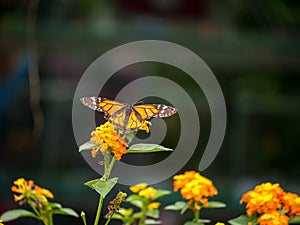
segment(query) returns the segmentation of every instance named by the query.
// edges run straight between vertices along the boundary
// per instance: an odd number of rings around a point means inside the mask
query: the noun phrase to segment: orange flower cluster
[[[120,160],[123,154],[126,154],[126,150],[127,144],[116,132],[114,129],[114,126],[109,122],[105,122],[107,123],[103,124],[96,128],[96,130],[91,132],[91,136],[90,141],[100,145],[100,147],[92,150],[92,156],[95,157],[99,150],[103,153],[106,151],[112,153],[117,160]]]
[[[283,207],[282,209],[287,212],[290,217],[298,215],[300,215],[300,197],[296,194],[288,192],[283,196],[282,203],[283,201]]]
[[[192,171],[188,171],[183,174],[178,175],[174,176],[174,184],[173,182],[175,192],[179,190],[180,188],[180,192],[183,198],[187,200],[190,200],[188,204],[193,206],[195,211],[200,209],[199,203],[201,203],[205,206],[209,205],[208,204],[208,199],[205,197],[213,196],[217,194],[217,190],[213,184],[213,182],[209,179],[205,177],[201,176],[199,172]]]
[[[247,211],[247,215],[251,217],[254,213],[254,212],[258,212],[260,214],[265,213],[269,213],[273,211],[276,211],[281,205],[281,200],[284,194],[284,190],[278,185],[280,184],[272,184],[268,182],[269,183],[264,183],[255,187],[254,190],[252,190],[248,192],[243,195],[241,201],[240,199],[240,203],[246,202],[248,204],[246,205]]]
[[[14,200],[20,204],[20,205],[26,202],[31,201],[38,202],[44,205],[46,205],[48,202],[47,198],[54,198],[54,196],[49,190],[42,188],[37,185],[34,184],[34,181],[30,180],[28,181],[23,178],[20,178],[15,181],[14,180],[14,185],[17,185],[11,187],[11,190],[20,195],[14,195]]]
[[[288,224],[288,220],[293,216],[300,215],[300,198],[297,194],[286,192],[281,188],[279,184],[274,184],[267,182],[257,186],[252,190],[244,194],[239,202],[241,203],[246,202],[246,211],[247,215],[251,217],[256,211],[260,216],[258,220],[261,225],[283,225]]]
[[[283,214],[278,211],[274,211],[270,213],[266,213],[262,215],[258,218],[258,221],[260,225],[288,225],[289,217]]]

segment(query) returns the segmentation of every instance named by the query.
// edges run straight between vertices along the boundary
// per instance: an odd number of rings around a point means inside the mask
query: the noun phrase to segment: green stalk
[[[50,213],[48,217],[49,225],[53,225],[53,218],[52,213],[51,215]]]
[[[195,212],[194,210],[194,221],[197,222],[198,222],[198,221],[200,218],[200,210],[196,210]]]
[[[48,225],[47,220],[43,218],[40,220],[42,221],[44,225]]]
[[[144,204],[142,208],[142,215],[139,221],[138,225],[145,225],[146,216],[147,210],[147,208],[148,204]]]
[[[103,202],[103,195],[102,197],[101,195],[99,200],[97,212],[95,220],[94,225],[98,225],[99,221],[99,220],[101,213]]]
[[[36,213],[35,218],[43,222],[44,225],[48,225],[47,221],[49,220],[43,216],[39,211],[39,210],[36,209],[35,205],[36,204],[31,201],[28,201],[29,206],[30,206],[35,213],[35,215]]]
[[[109,159],[108,157],[104,157],[105,163],[104,161],[105,166],[104,167],[105,169],[103,177],[103,181],[107,181],[110,175],[112,169],[114,165],[116,159],[113,157],[107,169],[107,165],[106,167],[107,163],[107,159],[108,161]],[[98,225],[101,213],[103,202],[104,198],[101,195],[99,200],[97,212],[95,220],[94,225]]]
[[[42,209],[41,210],[41,216],[40,216],[42,220],[45,225],[53,225],[52,219],[50,214],[46,211]]]
[[[110,158],[110,153],[106,152],[104,152],[104,171],[107,171],[108,169],[108,165]]]
[[[35,207],[35,204],[29,200],[28,203],[29,205],[33,210],[39,219],[40,217],[41,219],[41,214],[39,212]]]
[[[114,165],[116,160],[115,157],[113,157],[107,170],[108,171],[105,171],[104,177],[106,178],[105,181],[107,181],[110,175],[112,169]]]
[[[114,215],[114,211],[109,217],[106,222],[105,225],[108,225],[110,221],[111,220],[113,215]]]

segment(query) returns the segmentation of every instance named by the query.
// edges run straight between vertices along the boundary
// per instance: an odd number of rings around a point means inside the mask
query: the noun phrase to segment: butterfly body
[[[104,113],[104,117],[114,125],[120,129],[126,132],[132,132],[137,130],[141,127],[145,120],[149,120],[151,118],[159,118],[168,117],[176,113],[178,111],[174,107],[168,106],[161,104],[135,104],[133,105],[125,103],[121,103],[116,101],[100,97],[91,96],[93,97],[84,97],[80,99],[83,104],[88,107],[94,110]]]

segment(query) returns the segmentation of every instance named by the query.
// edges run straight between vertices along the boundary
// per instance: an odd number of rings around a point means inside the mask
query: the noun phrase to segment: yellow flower
[[[194,210],[198,210],[201,208],[198,203],[201,203],[206,206],[208,203],[208,199],[205,197],[213,196],[217,194],[217,190],[213,184],[213,182],[209,179],[205,177],[201,176],[199,172],[192,171],[188,171],[183,174],[178,175],[174,176],[174,191],[176,191],[180,190],[180,192],[183,198],[187,200],[190,200],[188,204],[191,206],[193,206]]]
[[[273,184],[269,182],[256,186],[253,191],[252,190],[244,194],[241,198],[240,203],[246,202],[246,209],[247,215],[251,217],[254,213],[254,212],[258,212],[260,214],[269,213],[275,211],[279,209],[281,205],[281,200],[284,195],[284,190],[278,185],[280,184]]]
[[[214,225],[225,225],[225,224],[221,222],[218,222]]]
[[[0,219],[0,225],[4,225],[2,222],[4,221]]]
[[[258,221],[260,225],[288,225],[289,217],[286,217],[288,216],[282,214],[278,211],[274,211],[269,213],[263,214],[258,218]]]
[[[130,187],[130,190],[135,193],[141,192],[140,191],[145,189],[147,187],[147,183],[141,183]]]
[[[283,204],[283,208],[282,209],[287,212],[290,217],[298,215],[300,215],[300,197],[296,194],[288,192],[283,196],[282,200]]]
[[[91,132],[91,136],[90,141],[95,143],[96,144],[100,145],[99,149],[94,149],[91,151],[92,157],[96,157],[96,155],[98,152],[98,150],[103,153],[106,151],[112,153],[117,160],[120,160],[123,154],[126,154],[126,150],[127,144],[117,133],[114,129],[114,126],[109,122],[105,122],[107,123],[103,124],[96,128],[96,130]]]
[[[153,202],[148,205],[148,210],[152,210],[157,209],[160,205],[160,203],[158,202]]]
[[[42,188],[37,185],[34,184],[34,181],[30,180],[28,181],[23,178],[20,178],[15,181],[14,180],[14,185],[17,185],[11,187],[11,190],[20,195],[14,195],[14,200],[20,204],[22,204],[30,200],[35,201],[35,200],[39,201],[43,200],[44,203],[47,203],[47,198],[54,198],[54,196],[49,190]]]
[[[42,195],[46,197],[47,198],[49,198],[53,199],[54,197],[54,196],[49,190],[42,188],[37,185],[34,187],[35,194],[36,193],[38,195]]]
[[[149,187],[145,189],[140,191],[139,194],[139,195],[148,199],[152,199],[157,192],[157,190],[151,187]]]
[[[149,126],[152,125],[151,122],[146,120],[146,121],[143,122],[139,129],[139,130],[143,130],[147,132],[145,133],[149,133],[150,131]]]
[[[20,178],[13,182],[16,186],[13,186],[12,185],[11,190],[20,195],[14,195],[14,200],[15,202],[19,202],[19,204],[23,204],[24,203],[30,198],[33,193],[34,182],[31,180],[28,181],[23,178]]]

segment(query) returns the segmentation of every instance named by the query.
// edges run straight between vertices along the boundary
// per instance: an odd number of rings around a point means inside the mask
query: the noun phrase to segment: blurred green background
[[[49,188],[55,195],[55,200],[63,203],[63,205],[87,212],[89,221],[93,218],[97,203],[97,195],[82,184],[98,176],[88,165],[77,151],[77,147],[73,135],[71,118],[73,95],[78,82],[85,70],[98,56],[119,45],[138,40],[153,39],[173,42],[188,48],[200,56],[208,65],[214,73],[224,93],[228,116],[227,132],[220,153],[212,164],[203,174],[213,180],[219,191],[219,195],[214,199],[227,202],[227,209],[204,210],[201,216],[217,221],[235,217],[244,212],[244,206],[239,205],[239,200],[244,192],[265,181],[279,182],[285,190],[300,194],[300,154],[299,150],[300,124],[300,50],[300,2],[295,0],[241,1],[232,0],[220,1],[194,0],[122,0],[106,1],[84,0],[55,0],[51,1],[23,0],[16,1],[0,0],[0,7],[0,154],[0,212],[17,207],[10,189],[13,181],[20,177],[34,180],[40,186]],[[140,75],[146,76],[149,71],[158,75],[175,74],[172,78],[188,92],[197,107],[201,125],[201,134],[197,150],[191,160],[177,173],[197,168],[210,131],[210,112],[202,92],[193,80],[189,79],[180,71],[165,65],[150,62],[146,65],[134,65],[122,72],[128,74],[127,80],[121,78],[121,74],[116,74],[104,88],[103,95],[113,98],[120,88]],[[36,130],[30,100],[30,92],[34,97],[37,86],[29,80],[28,69],[32,66],[28,52],[28,44],[32,53],[38,53],[38,60],[41,98],[40,105],[44,120],[44,129]],[[162,212],[163,224],[183,224],[184,218],[179,219],[178,214],[171,212]],[[80,220],[58,216],[55,220],[58,224],[82,224]],[[165,146],[175,147],[178,135],[176,132],[164,141]],[[165,205],[181,198],[177,193],[163,199]],[[171,189],[171,179],[154,186],[160,188]],[[38,224],[29,219],[25,219],[6,224]],[[38,10],[28,11],[29,4],[36,4]],[[32,27],[37,29],[28,40],[28,33]],[[120,185],[116,189],[128,191],[128,187]],[[139,158],[139,165],[143,165],[143,158]],[[38,102],[33,104],[33,108],[39,106]]]

